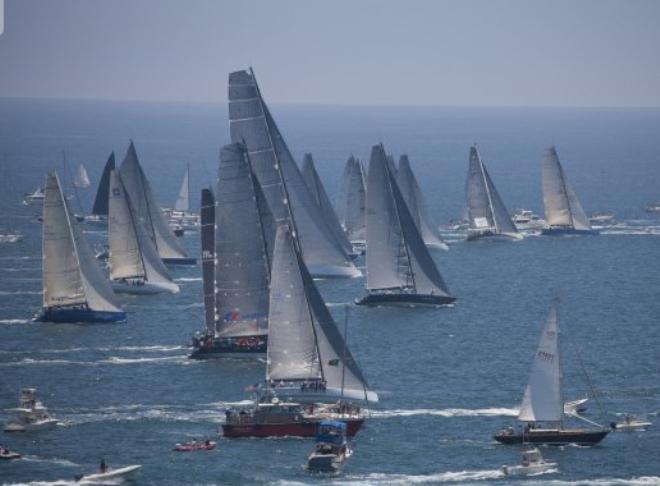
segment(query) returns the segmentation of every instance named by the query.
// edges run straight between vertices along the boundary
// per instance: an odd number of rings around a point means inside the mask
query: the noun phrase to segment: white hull
[[[639,421],[634,421],[630,422],[625,422],[617,423],[615,430],[623,432],[640,431],[644,431],[653,424],[651,422]]]
[[[556,468],[557,464],[555,463],[544,463],[539,464],[535,464],[527,466],[520,465],[514,466],[502,466],[501,470],[505,475],[510,476],[524,476],[535,475],[543,473],[551,470]]]
[[[301,390],[301,387],[288,386],[282,387],[275,387],[271,389],[280,399],[289,400],[302,403],[334,403],[340,399],[348,401],[367,401],[371,403],[377,403],[379,400],[377,393],[367,390],[365,395],[365,390],[345,389],[333,388],[329,387],[324,390]]]
[[[137,295],[150,295],[162,293],[170,293],[174,294],[179,293],[180,289],[175,283],[155,283],[146,281],[139,285],[126,282],[112,281],[112,288],[117,293],[121,293]]]
[[[49,419],[29,423],[11,422],[6,423],[3,431],[8,432],[34,432],[52,429],[58,425],[59,421],[55,419]]]
[[[363,275],[361,271],[354,266],[345,266],[323,265],[312,265],[308,267],[311,276],[318,278],[357,278]]]
[[[445,243],[429,243],[425,242],[425,244],[429,249],[434,250],[440,250],[447,251],[449,250],[449,246]]]
[[[79,482],[96,482],[104,480],[109,480],[122,478],[128,475],[141,468],[141,465],[132,465],[121,468],[108,470],[107,472],[87,475],[82,476],[79,480]]]

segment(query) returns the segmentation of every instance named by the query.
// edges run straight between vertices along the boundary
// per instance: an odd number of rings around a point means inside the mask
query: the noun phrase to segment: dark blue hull
[[[541,231],[541,235],[555,236],[578,235],[598,235],[600,231],[596,230],[577,230],[573,228],[546,228]]]
[[[267,351],[267,334],[260,336],[252,336],[244,338],[194,339],[193,344],[194,349],[189,358],[194,359],[238,358],[250,358],[257,359],[265,356]]]
[[[365,305],[369,306],[388,305],[411,306],[417,305],[434,306],[438,306],[450,304],[456,300],[454,297],[446,296],[423,294],[389,293],[377,294],[369,294],[361,299],[356,301],[356,305]]]
[[[87,309],[57,308],[44,308],[35,320],[39,322],[66,323],[76,323],[80,322],[99,323],[109,323],[118,322],[126,320],[126,312],[98,311]]]
[[[165,264],[176,265],[196,265],[198,259],[194,258],[187,257],[185,258],[161,258],[161,259]]]

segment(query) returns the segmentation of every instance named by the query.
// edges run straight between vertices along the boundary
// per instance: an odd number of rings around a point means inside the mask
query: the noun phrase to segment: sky
[[[226,100],[228,72],[252,66],[268,102],[356,105],[548,106],[660,107],[660,1],[652,0],[331,0],[4,0],[4,32],[0,37],[0,96],[123,100],[216,102]]]

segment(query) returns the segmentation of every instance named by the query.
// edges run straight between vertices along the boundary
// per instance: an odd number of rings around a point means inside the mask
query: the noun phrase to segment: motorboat
[[[10,234],[0,234],[0,243],[15,243],[19,242],[23,240],[23,235],[21,234],[16,233],[12,233]]]
[[[649,203],[645,208],[645,211],[651,213],[660,213],[660,202]]]
[[[26,194],[25,193],[24,202],[28,204],[36,202],[43,202],[45,198],[45,192],[43,188],[39,187],[32,193]]]
[[[9,460],[18,459],[22,457],[21,454],[12,451],[5,447],[1,446],[0,447],[0,459],[3,460]]]
[[[564,413],[569,415],[576,414],[580,414],[586,412],[587,408],[586,404],[590,398],[584,397],[582,398],[568,401],[564,402]]]
[[[173,450],[180,452],[187,452],[198,451],[202,450],[209,451],[215,449],[218,443],[208,440],[201,442],[194,441],[187,443],[177,443]]]
[[[545,221],[532,211],[525,209],[518,209],[513,212],[512,219],[518,230],[540,230],[546,225]]]
[[[338,470],[341,465],[352,453],[346,438],[347,426],[344,422],[334,421],[324,421],[319,423],[315,446],[309,455],[307,461],[307,469],[311,471],[326,472],[332,472]]]
[[[623,432],[632,431],[644,431],[653,424],[652,422],[632,415],[626,415],[623,421],[614,423],[613,422],[612,426],[614,430]]]
[[[546,462],[543,458],[539,449],[535,447],[531,447],[523,450],[521,463],[519,465],[511,466],[504,465],[501,468],[502,473],[508,476],[521,476],[536,475],[556,469],[558,463]]]
[[[21,390],[19,400],[19,407],[13,410],[18,412],[17,418],[12,421],[6,423],[4,427],[4,432],[32,432],[51,429],[60,423],[49,414],[48,410],[37,397],[36,388],[26,388]]]
[[[103,468],[101,472],[85,475],[83,475],[76,477],[76,482],[84,483],[91,482],[97,483],[108,480],[119,480],[133,473],[142,467],[141,465],[131,465],[119,468]]]
[[[610,225],[615,223],[615,219],[612,213],[599,212],[592,214],[589,218],[590,223],[597,225]]]

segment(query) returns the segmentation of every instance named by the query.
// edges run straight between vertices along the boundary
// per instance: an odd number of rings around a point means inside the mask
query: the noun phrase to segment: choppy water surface
[[[513,422],[541,327],[552,296],[561,296],[565,397],[579,397],[588,391],[578,355],[601,394],[600,407],[592,400],[588,416],[605,424],[627,412],[643,413],[656,423],[660,409],[660,219],[643,212],[643,204],[660,199],[660,111],[272,107],[294,154],[311,151],[329,192],[333,193],[348,153],[367,159],[370,146],[381,141],[396,155],[405,150],[439,222],[460,216],[469,144],[476,141],[508,208],[525,207],[541,213],[540,162],[543,147],[553,142],[587,212],[610,211],[618,220],[598,237],[552,238],[532,236],[518,243],[463,242],[461,233],[445,230],[452,250],[434,255],[458,303],[449,309],[352,309],[347,340],[382,402],[370,408],[371,418],[354,441],[355,453],[338,476],[312,476],[301,467],[313,443],[303,439],[224,440],[210,453],[177,454],[170,451],[177,441],[216,434],[225,408],[247,402],[245,387],[264,378],[264,362],[188,361],[188,341],[202,321],[200,268],[192,266],[171,269],[182,292],[176,296],[122,297],[130,320],[120,325],[49,325],[30,322],[41,303],[40,224],[33,221],[40,208],[20,205],[21,196],[42,183],[46,169],[61,166],[63,148],[71,166],[84,161],[95,184],[109,151],[115,148],[120,162],[131,136],[161,203],[172,203],[186,162],[191,164],[193,191],[212,182],[219,147],[228,140],[225,105],[173,105],[2,101],[0,105],[0,157],[3,153],[0,232],[19,231],[25,236],[21,243],[0,243],[0,419],[10,419],[20,386],[34,386],[63,425],[50,432],[20,436],[1,434],[0,441],[25,454],[25,460],[0,463],[0,484],[72,484],[74,475],[93,470],[103,456],[111,465],[142,464],[144,469],[128,484],[170,485],[189,484],[404,484],[419,483],[506,484],[498,467],[519,462],[518,449],[497,445],[490,436],[500,427]],[[660,485],[660,426],[643,433],[612,433],[596,448],[544,448],[545,457],[560,464],[556,472],[514,482],[530,484]],[[342,318],[343,305],[363,294],[364,279],[317,281],[335,317]],[[197,234],[183,236],[184,245],[195,255],[200,251]],[[103,241],[103,233],[90,227],[88,235],[93,242]],[[93,190],[81,195],[83,205],[89,207]]]

